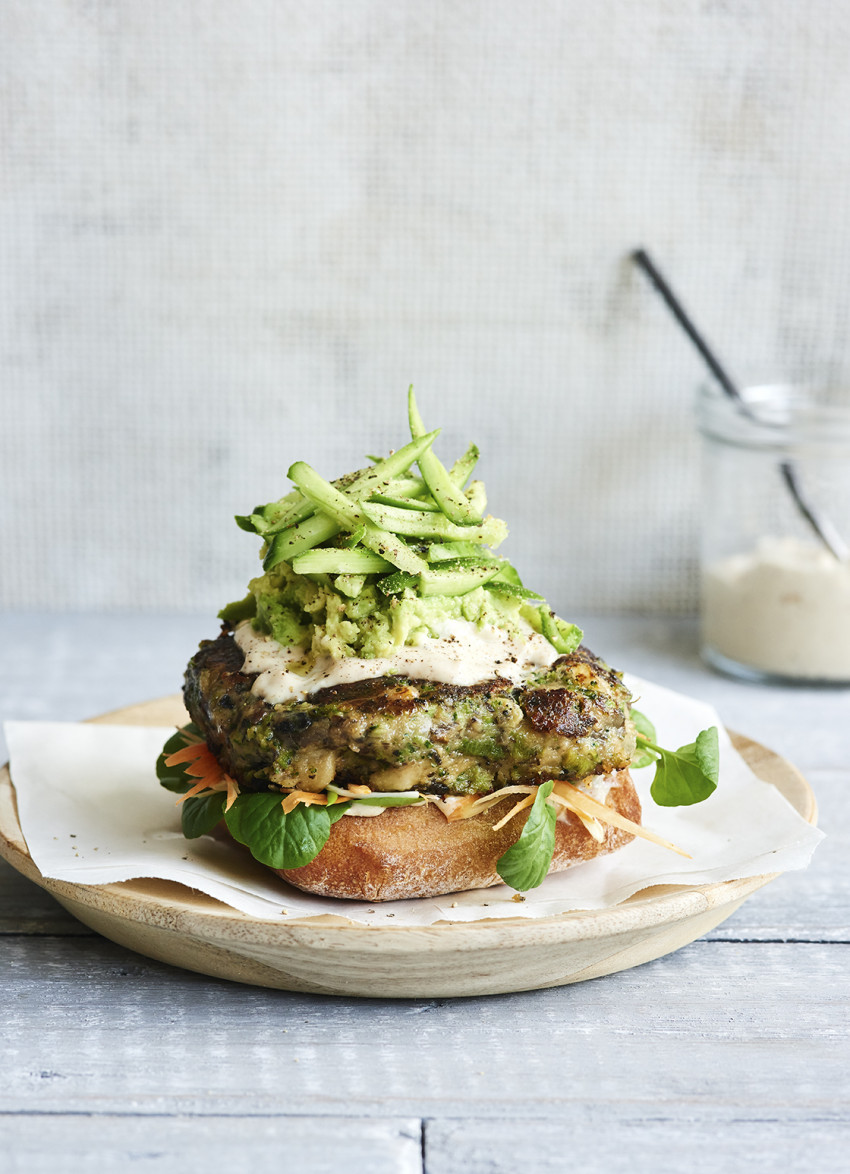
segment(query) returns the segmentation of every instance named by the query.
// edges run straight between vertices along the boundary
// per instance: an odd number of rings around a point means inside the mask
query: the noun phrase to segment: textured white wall
[[[1,602],[8,607],[213,608],[242,591],[255,566],[255,543],[229,517],[284,492],[287,465],[301,457],[331,477],[405,438],[404,389],[414,381],[427,424],[445,426],[438,450],[448,461],[472,438],[481,444],[492,509],[513,525],[507,551],[564,614],[572,608],[686,610],[694,605],[696,472],[690,401],[702,369],[626,255],[639,242],[653,249],[741,378],[850,376],[847,329],[850,296],[850,6],[825,0],[643,0],[190,0],[5,0],[0,9],[0,164]]]

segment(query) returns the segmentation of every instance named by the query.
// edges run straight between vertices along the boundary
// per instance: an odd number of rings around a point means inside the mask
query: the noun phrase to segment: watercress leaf
[[[653,724],[648,717],[636,708],[632,706],[630,710],[633,722],[638,733],[654,743],[657,739],[656,730]]]
[[[631,768],[636,769],[647,767],[658,761],[659,756],[647,747],[638,742],[634,755],[629,764]]]
[[[338,802],[327,806],[326,810],[328,814],[330,825],[333,825],[348,809],[352,804],[346,801],[344,802]]]
[[[554,852],[555,841],[556,809],[546,801],[555,785],[550,781],[540,786],[523,829],[518,839],[497,861],[497,872],[504,882],[517,890],[522,891],[538,887],[548,872]]]
[[[638,734],[652,742],[656,742],[656,733],[654,725],[645,714],[631,706],[631,716]],[[630,766],[637,769],[653,764],[658,760],[658,754],[647,746],[639,737],[637,743],[635,754],[631,761]]]
[[[671,751],[653,746],[660,754],[655,777],[650,792],[654,802],[661,806],[682,806],[701,802],[710,796],[716,788],[719,775],[719,744],[716,726],[698,733],[695,742]]]
[[[189,742],[201,737],[201,730],[193,723],[189,723],[167,740],[157,760],[155,769],[160,785],[174,793],[184,793],[197,783],[198,779],[188,775],[186,771],[186,766],[191,764],[180,764],[169,767],[165,765],[165,759],[183,749]],[[184,737],[184,731],[194,737]]]
[[[224,815],[224,806],[226,797],[223,792],[217,792],[207,795],[194,796],[184,801],[181,807],[181,817],[183,834],[187,838],[197,838],[210,832],[220,821]]]
[[[288,814],[283,814],[282,795],[275,793],[251,794],[242,793],[235,801],[225,816],[228,829],[233,837],[248,848],[257,860],[273,868],[286,869],[302,867],[315,858],[326,842],[330,833],[331,819],[326,807],[298,805]]]

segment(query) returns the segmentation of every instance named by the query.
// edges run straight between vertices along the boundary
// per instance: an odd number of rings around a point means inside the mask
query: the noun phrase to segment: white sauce
[[[270,704],[286,702],[332,686],[394,674],[462,686],[473,685],[499,676],[519,685],[532,671],[552,664],[560,655],[548,641],[529,627],[525,640],[515,640],[494,625],[481,628],[467,621],[451,620],[442,625],[439,638],[428,639],[416,646],[403,646],[392,657],[364,659],[352,657],[341,659],[319,658],[305,675],[292,671],[291,666],[303,660],[306,651],[301,647],[284,647],[269,637],[255,631],[247,620],[238,626],[235,633],[236,642],[245,655],[243,672],[259,674],[251,690]]]
[[[763,672],[792,678],[825,681],[850,681],[850,565],[839,562],[825,550],[791,538],[763,538],[752,553],[730,557],[710,566],[704,571],[702,617],[704,644],[728,659]]]

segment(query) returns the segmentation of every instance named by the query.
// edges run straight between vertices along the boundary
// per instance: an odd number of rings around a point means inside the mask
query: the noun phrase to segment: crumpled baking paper
[[[694,885],[804,868],[823,835],[804,820],[772,785],[760,781],[736,752],[711,706],[628,675],[625,682],[657,727],[659,744],[673,748],[693,741],[699,730],[716,724],[720,731],[721,766],[719,787],[707,801],[692,807],[660,808],[648,795],[655,767],[633,772],[643,807],[643,824],[691,854],[690,861],[640,838],[619,851],[550,877],[520,903],[507,885],[434,898],[369,904],[311,896],[286,885],[239,848],[208,836],[186,841],[180,829],[180,812],[173,795],[158,785],[153,765],[171,729],[69,723],[11,722],[5,725],[21,825],[32,858],[43,876],[83,884],[102,884],[144,877],[177,880],[251,916],[274,920],[334,913],[364,924],[427,925],[441,920],[460,921],[507,917],[543,917],[576,910],[602,909],[620,902],[641,889],[656,885]]]

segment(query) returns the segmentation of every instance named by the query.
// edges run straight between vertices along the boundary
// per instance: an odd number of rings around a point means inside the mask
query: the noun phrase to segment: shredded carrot
[[[202,742],[187,746],[166,758],[165,765],[170,767],[176,765],[185,764],[185,773],[191,777],[200,779],[211,789],[225,781],[227,777],[221,766],[207,745]]]
[[[471,813],[470,808],[479,801],[473,796],[465,796],[448,814],[444,813],[448,822],[459,820],[465,818]]]
[[[235,780],[230,776],[225,773],[224,778],[226,784],[227,796],[224,809],[227,813],[235,801],[239,794],[239,787]]]
[[[165,760],[165,764],[170,767],[176,765],[188,762],[193,762],[199,757],[203,755],[204,751],[208,752],[208,748],[204,742],[193,742],[185,745],[179,750],[168,756]]]
[[[301,791],[293,791],[282,800],[282,806],[285,814],[289,814],[299,803],[306,806],[313,805],[327,805],[327,795]]]
[[[504,817],[493,826],[493,831],[499,830],[504,826],[520,811],[532,805],[535,800],[535,796],[529,795],[516,803]]]
[[[177,799],[176,805],[180,805],[188,799],[202,792],[212,790],[206,780],[202,779],[191,788]]]
[[[578,815],[582,813],[623,830],[673,851],[687,858],[691,858],[689,854],[668,841],[587,795],[571,784],[564,782],[557,782],[554,789]]]

